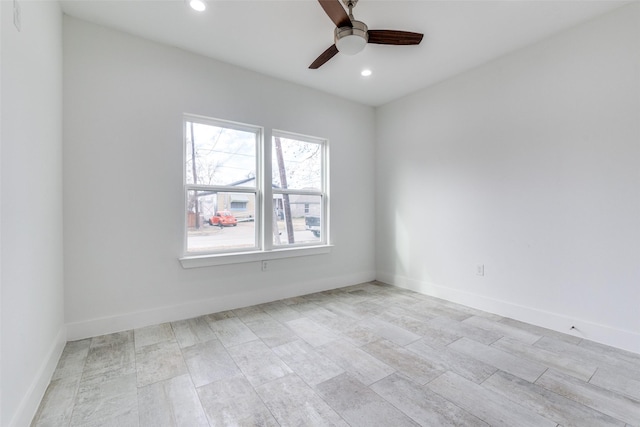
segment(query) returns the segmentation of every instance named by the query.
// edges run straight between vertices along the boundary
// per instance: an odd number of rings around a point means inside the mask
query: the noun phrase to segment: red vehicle
[[[213,226],[216,225],[221,227],[224,226],[237,226],[237,219],[228,211],[218,211],[209,220],[209,224]]]

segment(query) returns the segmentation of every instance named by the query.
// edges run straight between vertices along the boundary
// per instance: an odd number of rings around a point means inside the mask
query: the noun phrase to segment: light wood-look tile
[[[139,388],[159,381],[168,379],[188,373],[184,358],[180,348],[176,341],[166,341],[155,344],[149,345],[139,348],[136,352],[136,359],[137,381]]]
[[[366,385],[369,385],[393,373],[395,369],[361,349],[344,340],[336,340],[322,347],[318,348],[318,352],[334,362],[356,379]]]
[[[556,422],[565,427],[604,427],[623,426],[625,423],[579,403],[555,393],[540,386],[504,372],[498,371],[483,383],[483,387],[503,397],[527,408],[546,418]]]
[[[415,317],[422,318],[422,320],[428,321],[436,317],[442,317],[449,318],[453,320],[461,321],[472,316],[469,313],[444,305],[436,300],[418,300],[418,303],[402,306],[399,308],[404,308],[407,312],[412,313],[411,315]]]
[[[403,346],[416,341],[422,338],[421,336],[394,324],[386,321],[378,317],[362,320],[359,324],[369,329],[374,333],[379,336],[397,344]]]
[[[588,383],[585,383],[575,378],[550,369],[537,380],[536,384],[563,396],[590,407],[632,425],[640,425],[640,401],[613,392]]]
[[[475,383],[464,378],[453,372],[447,372],[427,385],[431,390],[493,426],[499,426],[510,427],[514,426],[525,427],[556,427],[557,423],[547,419],[530,410],[499,395]]]
[[[40,427],[217,426],[342,425],[381,427],[411,425],[436,426],[611,426],[640,427],[640,355],[380,283],[372,282],[286,299],[67,343],[32,425]]]
[[[288,305],[281,301],[277,301],[272,303],[264,304],[260,305],[261,309],[264,311],[276,320],[282,323],[289,322],[287,321],[298,319],[304,317],[301,313],[293,309]]]
[[[227,348],[235,345],[242,344],[252,341],[258,340],[258,337],[236,316],[213,321],[209,318],[211,328],[215,333],[218,338]]]
[[[347,427],[348,425],[333,409],[304,382],[296,376],[289,375],[260,386],[256,390],[277,421],[282,426],[342,426]]]
[[[297,335],[306,342],[315,347],[321,346],[338,339],[340,337],[329,329],[314,321],[307,318],[302,318],[286,322],[286,325]]]
[[[371,389],[422,426],[431,426],[435,427],[448,426],[488,427],[488,424],[446,399],[427,388],[416,383],[401,375],[393,374],[371,385]]]
[[[484,329],[464,321],[461,322],[445,317],[440,316],[435,318],[427,323],[429,326],[442,332],[453,333],[459,336],[459,338],[464,337],[471,338],[475,341],[485,344],[491,344],[503,337],[503,335],[495,331]]]
[[[135,349],[137,350],[143,347],[166,342],[175,341],[175,336],[170,323],[162,323],[164,324],[155,325],[137,329],[134,330]]]
[[[425,384],[441,375],[444,372],[433,365],[429,361],[402,347],[389,341],[383,339],[363,346],[362,349],[368,353],[389,366],[420,384]]]
[[[70,342],[66,344],[55,371],[52,380],[69,377],[82,374],[89,351],[91,343],[91,339]]]
[[[158,426],[175,427],[181,426],[188,427],[208,427],[209,425],[195,388],[189,375],[183,375],[146,386],[138,389],[139,418],[141,427],[154,427]]]
[[[236,317],[243,321],[246,325],[249,321],[254,321],[264,319],[268,314],[262,310],[261,306],[248,306],[250,307],[245,307],[237,309],[232,310]]]
[[[193,345],[182,350],[183,356],[187,367],[195,386],[198,387],[220,380],[236,376],[241,373],[238,367],[222,344],[217,338],[203,343]]]
[[[279,425],[253,387],[244,376],[240,375],[236,377],[224,379],[196,389],[209,422],[210,426],[242,426],[246,427],[259,426],[275,427]]]
[[[452,371],[476,383],[480,383],[493,374],[497,368],[474,358],[458,352],[448,347],[441,347],[428,344],[426,340],[422,339],[405,347],[428,361],[437,369],[444,371]]]
[[[301,340],[297,340],[272,348],[273,352],[303,380],[308,384],[313,386],[330,379],[341,374],[345,371],[326,356],[320,354],[309,344]]]
[[[497,333],[500,336],[506,336],[523,342],[527,344],[532,344],[538,341],[541,337],[541,336],[522,329],[519,329],[499,321],[494,321],[481,316],[472,316],[462,321],[462,323]]]
[[[506,337],[501,338],[490,346],[500,349],[517,357],[523,360],[534,361],[573,376],[586,382],[593,376],[597,369],[596,365],[585,364],[566,356],[562,353],[554,352],[530,346],[519,341]]]
[[[292,373],[292,371],[270,348],[260,341],[252,341],[247,343],[236,345],[228,349],[230,355],[252,386],[256,387],[284,376]]]
[[[133,330],[91,338],[91,343],[85,364],[83,372],[90,372],[96,374],[100,373],[107,374],[111,371],[116,371],[134,363],[136,358],[133,337]]]
[[[107,375],[101,374],[84,374],[80,383],[72,415],[71,426],[98,425],[103,425],[109,420],[115,420],[123,425],[137,425],[138,420],[137,389],[135,367],[131,365],[110,371]]]
[[[548,329],[535,325],[529,324],[524,322],[509,318],[501,318],[499,322],[522,330],[527,331],[535,335],[556,338],[575,345],[579,344],[584,340],[579,337],[566,334],[556,331]]]
[[[398,427],[419,425],[412,420],[361,382],[347,374],[343,374],[339,376],[320,384],[316,388],[320,395],[333,409],[343,417],[350,426],[360,426],[364,427],[377,426],[391,426]]]
[[[640,380],[638,380],[635,372],[630,374],[628,371],[619,370],[607,365],[598,368],[594,375],[589,379],[589,383],[619,394],[625,395],[632,399],[636,400],[640,402]]]
[[[580,340],[579,347],[589,350],[606,358],[610,361],[619,361],[621,360],[634,366],[640,363],[640,354],[630,352],[622,349],[618,349],[588,340]]]
[[[356,320],[360,320],[368,318],[376,314],[367,307],[357,303],[351,303],[343,301],[336,301],[323,304],[322,306],[326,309],[338,315],[350,318]]]
[[[179,345],[182,348],[190,347],[196,344],[202,343],[218,338],[210,327],[206,317],[202,316],[195,318],[173,322],[171,324],[174,334]]]
[[[77,375],[73,376],[60,377],[51,381],[41,402],[32,424],[33,427],[56,426],[68,426],[71,420],[77,393],[81,377],[78,373]]]
[[[344,328],[339,332],[344,340],[354,345],[359,347],[376,341],[381,338],[371,329],[358,324],[352,324]]]
[[[534,344],[535,347],[564,354],[566,356],[586,364],[590,364],[598,366],[608,366],[616,369],[625,371],[628,375],[637,380],[640,380],[640,369],[638,369],[638,363],[624,356],[627,352],[620,350],[620,357],[616,357],[616,351],[611,348],[607,351],[600,351],[585,345],[572,345],[564,340],[548,337],[544,337]]]
[[[306,318],[311,320],[317,324],[321,325],[337,335],[341,335],[343,331],[347,330],[357,324],[357,320],[350,317],[333,312],[322,307],[306,312]]]
[[[548,369],[547,367],[539,363],[519,358],[499,349],[479,343],[467,338],[462,338],[447,347],[494,367],[517,376],[531,382],[533,382]]]
[[[429,335],[435,332],[433,328],[427,326],[424,320],[421,320],[413,316],[409,313],[403,312],[403,310],[391,311],[390,309],[378,314],[378,318],[416,334],[422,336]],[[455,335],[455,339],[451,339],[449,343],[461,337]]]
[[[259,315],[255,313],[249,318],[243,320],[249,329],[269,347],[274,347],[296,340],[297,338],[292,332],[290,328],[279,322],[269,315],[263,312],[263,314]]]

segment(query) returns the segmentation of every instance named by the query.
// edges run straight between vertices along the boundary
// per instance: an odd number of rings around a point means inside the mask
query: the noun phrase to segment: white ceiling
[[[308,65],[333,42],[333,25],[316,0],[206,0],[208,9],[200,14],[189,8],[185,0],[108,0],[61,1],[64,12],[69,15],[203,55],[268,75],[317,89],[368,105],[378,106],[430,85],[547,37],[552,34],[606,12],[627,2],[614,1],[562,0],[442,1],[420,0],[360,0],[354,11],[355,18],[364,22],[372,29],[394,29],[425,33],[425,37],[419,46],[395,46],[367,45],[364,51],[354,56],[339,54],[318,70],[309,70]],[[374,71],[369,78],[360,77],[360,71],[365,67]]]

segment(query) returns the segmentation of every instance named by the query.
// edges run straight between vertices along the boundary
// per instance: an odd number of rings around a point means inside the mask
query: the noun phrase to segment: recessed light
[[[200,12],[205,10],[206,9],[206,5],[203,0],[190,0],[189,4],[191,8],[195,10]]]
[[[361,71],[361,76],[366,77],[367,77],[372,75],[372,71],[369,69],[365,69]]]

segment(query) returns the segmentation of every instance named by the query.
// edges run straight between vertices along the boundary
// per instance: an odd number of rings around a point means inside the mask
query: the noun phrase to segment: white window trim
[[[323,245],[298,247],[282,248],[275,249],[268,251],[258,251],[200,255],[194,256],[186,256],[179,259],[182,267],[186,269],[232,264],[258,262],[270,260],[326,254],[330,253],[333,245],[323,244]]]
[[[329,254],[333,246],[329,240],[330,233],[329,204],[329,141],[321,138],[302,135],[284,131],[273,130],[273,134],[280,137],[315,143],[321,142],[323,150],[322,181],[322,191],[279,189],[275,194],[297,194],[321,196],[323,225],[319,244],[311,245],[305,243],[274,246],[271,228],[262,225],[272,223],[273,211],[270,204],[262,201],[272,200],[274,192],[271,184],[272,168],[271,164],[272,154],[272,134],[261,127],[191,114],[183,114],[183,144],[186,144],[186,122],[190,121],[218,126],[225,125],[232,128],[242,130],[257,131],[257,140],[256,155],[258,159],[255,188],[187,185],[184,170],[183,171],[185,206],[188,190],[207,190],[213,187],[219,191],[254,194],[259,212],[256,211],[256,247],[232,252],[187,253],[187,231],[185,226],[184,237],[183,255],[179,260],[183,268],[188,269],[242,263],[247,263],[296,257]],[[183,146],[183,168],[186,163],[186,147]],[[187,222],[187,213],[185,209],[183,224]]]

